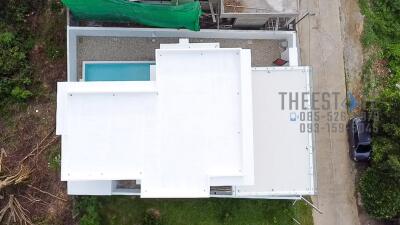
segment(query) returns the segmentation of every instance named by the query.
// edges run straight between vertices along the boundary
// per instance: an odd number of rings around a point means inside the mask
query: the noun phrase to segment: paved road
[[[359,225],[354,186],[355,173],[353,165],[348,156],[348,148],[346,131],[335,131],[333,126],[342,126],[346,123],[346,118],[338,118],[338,121],[329,121],[328,119],[328,113],[346,113],[345,107],[340,107],[337,109],[333,108],[326,110],[319,110],[321,115],[327,115],[319,118],[320,129],[316,136],[317,183],[318,195],[312,198],[313,202],[324,214],[313,211],[314,221],[316,225]],[[302,65],[309,65],[313,66],[314,92],[340,92],[339,99],[344,99],[346,94],[343,53],[343,42],[341,33],[340,14],[340,0],[300,0],[300,13],[303,14],[308,11],[316,15],[305,18],[298,26],[301,57]],[[331,130],[328,129],[330,124]]]

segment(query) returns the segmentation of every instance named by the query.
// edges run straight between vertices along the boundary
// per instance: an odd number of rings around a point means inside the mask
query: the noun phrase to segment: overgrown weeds
[[[363,71],[364,94],[368,97],[363,101],[367,101],[366,108],[373,124],[373,154],[371,166],[362,176],[359,188],[365,208],[369,214],[376,218],[387,220],[400,216],[400,146],[398,140],[400,140],[400,120],[398,116],[400,108],[400,0],[360,0],[360,7],[365,17],[364,30],[362,41],[367,58]]]

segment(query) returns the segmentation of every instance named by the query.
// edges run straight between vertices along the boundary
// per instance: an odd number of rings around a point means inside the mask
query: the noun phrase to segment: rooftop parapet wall
[[[217,39],[242,40],[246,41],[253,40],[287,41],[287,54],[290,67],[291,66],[298,66],[298,54],[296,37],[296,33],[292,31],[268,31],[220,30],[209,30],[205,29],[198,32],[194,32],[186,30],[166,29],[140,28],[116,28],[94,27],[79,27],[67,26],[67,32],[68,40],[67,44],[68,52],[68,81],[78,81],[80,76],[79,62],[78,55],[79,51],[78,46],[79,37],[97,37],[136,38],[171,38],[171,42],[175,42],[179,38],[202,39]],[[254,60],[253,59],[253,66],[271,66],[271,64],[261,62],[254,65]],[[257,55],[253,57],[256,60],[265,58],[265,56]],[[154,60],[149,58],[150,59],[114,59],[117,60]],[[273,48],[271,52],[272,58],[281,56],[283,55],[275,55]],[[111,60],[106,58],[102,57],[96,60]],[[257,54],[257,49],[252,49],[253,54]],[[147,54],[153,54],[153,51],[152,51]],[[243,46],[243,48],[250,48],[246,46]],[[94,59],[84,59],[87,60],[95,60]],[[224,47],[232,47],[230,46],[221,46]],[[123,51],[127,49],[120,49]]]

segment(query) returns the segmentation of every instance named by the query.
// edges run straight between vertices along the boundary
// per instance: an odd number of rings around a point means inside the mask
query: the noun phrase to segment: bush
[[[400,91],[395,87],[387,86],[379,95],[375,100],[375,104],[371,104],[368,110],[372,116],[374,129],[373,138],[373,150],[372,165],[362,176],[359,186],[362,200],[368,213],[372,216],[378,219],[391,219],[400,215],[400,144],[398,140],[400,139],[400,119],[397,114],[400,110]]]
[[[162,223],[161,214],[159,210],[153,208],[149,208],[151,209],[146,210],[143,222],[144,225],[162,225]]]
[[[387,85],[383,91],[375,99],[374,103],[369,106],[368,110],[373,117],[374,124],[375,136],[390,137],[396,140],[400,140],[400,118],[397,116],[400,111],[400,90],[394,85]]]
[[[363,175],[360,182],[360,191],[365,208],[370,215],[378,219],[390,219],[395,217],[400,214],[400,181],[398,178],[396,179],[390,175],[391,171],[382,168],[372,167],[367,170]]]
[[[7,104],[17,103],[21,103],[26,101],[31,97],[34,95],[27,89],[30,86],[31,82],[29,78],[14,78],[0,77],[0,108]]]
[[[27,99],[33,95],[31,92],[18,86],[15,86],[11,92],[11,96],[13,97],[13,99],[19,102],[23,102],[27,100]]]
[[[20,39],[18,34],[13,32],[5,24],[0,21],[0,107],[1,107],[9,103],[18,103],[27,101],[33,95],[29,88],[32,82],[30,78],[31,74],[29,63],[27,58],[29,47],[22,39]]]
[[[93,196],[84,196],[78,198],[75,205],[75,210],[81,215],[79,224],[82,225],[100,225],[101,221],[99,212],[99,208],[100,204],[98,198]]]
[[[25,68],[27,62],[26,59],[26,50],[21,42],[17,39],[15,34],[9,31],[5,30],[0,30],[0,73],[3,76],[9,76],[14,74],[20,72],[21,68]]]

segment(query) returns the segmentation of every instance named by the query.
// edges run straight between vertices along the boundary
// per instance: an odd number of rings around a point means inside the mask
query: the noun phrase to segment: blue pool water
[[[85,63],[85,81],[150,81],[150,67],[151,63]]]

